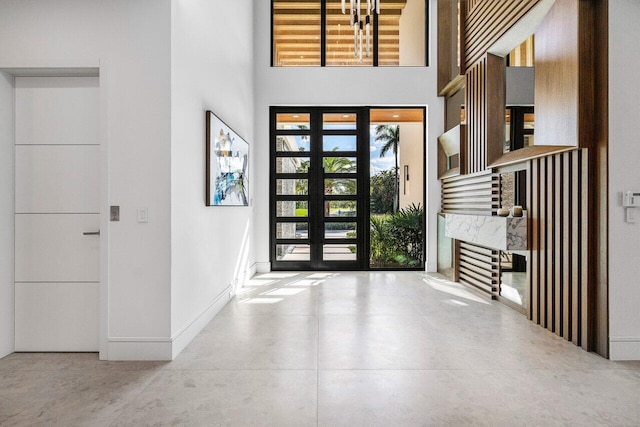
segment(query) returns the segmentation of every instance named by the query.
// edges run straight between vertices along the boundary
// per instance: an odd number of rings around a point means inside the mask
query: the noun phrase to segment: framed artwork
[[[248,176],[249,144],[238,135],[211,111],[206,111],[206,206],[248,206],[249,185]]]

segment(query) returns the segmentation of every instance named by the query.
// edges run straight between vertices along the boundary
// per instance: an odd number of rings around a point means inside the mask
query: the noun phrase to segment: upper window
[[[272,66],[427,66],[427,26],[428,18],[426,0],[272,0]]]

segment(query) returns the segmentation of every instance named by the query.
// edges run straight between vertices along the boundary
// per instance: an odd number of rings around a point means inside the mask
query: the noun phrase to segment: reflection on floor
[[[0,425],[123,426],[157,425],[388,426],[438,425],[443,426],[481,425],[502,426],[525,425],[545,426],[554,425],[639,425],[640,362],[615,363],[586,352],[526,320],[520,313],[438,276],[417,272],[297,273],[285,272],[257,275],[173,362],[99,362],[94,354],[15,354],[0,360]]]
[[[526,272],[503,272],[501,282],[500,295],[512,301],[521,306],[525,306],[526,302]]]

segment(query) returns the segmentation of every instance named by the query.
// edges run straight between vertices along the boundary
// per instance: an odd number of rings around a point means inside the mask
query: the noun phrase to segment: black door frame
[[[421,265],[417,267],[370,268],[369,228],[370,208],[370,153],[369,149],[370,135],[370,111],[384,109],[423,109],[423,191],[426,191],[426,107],[403,106],[365,107],[361,106],[349,107],[300,107],[270,106],[270,187],[269,191],[270,215],[269,237],[271,270],[276,271],[294,270],[309,271],[322,271],[326,270],[339,271],[390,271],[394,270],[407,271],[425,271],[426,239],[423,239],[423,259]],[[352,197],[336,196],[337,200],[351,199],[357,202],[357,235],[354,242],[357,248],[357,261],[323,261],[323,244],[333,244],[324,240],[324,222],[354,222],[354,217],[338,217],[324,218],[324,199],[331,200],[324,193],[324,186],[319,186],[324,179],[322,135],[338,135],[357,135],[357,152],[339,152],[342,156],[357,157],[357,195]],[[307,220],[300,218],[277,218],[276,205],[277,200],[294,200],[300,198],[295,196],[276,196],[277,179],[295,177],[276,173],[276,157],[310,157],[311,163],[308,175],[309,182],[308,197],[309,216]],[[303,153],[276,152],[277,136],[307,134],[314,143],[310,143],[310,151]],[[323,113],[357,113],[357,130],[322,130]],[[288,240],[276,239],[277,222],[309,222],[308,240]],[[310,261],[277,261],[276,244],[310,244]],[[310,114],[310,130],[277,130],[277,114]],[[422,230],[426,233],[426,214],[425,197],[423,193],[423,207]],[[313,225],[313,220],[319,220]],[[315,173],[316,179],[311,177]]]

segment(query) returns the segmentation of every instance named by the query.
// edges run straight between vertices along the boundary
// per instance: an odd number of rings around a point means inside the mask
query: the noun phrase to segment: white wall
[[[253,249],[251,243],[251,229],[252,207],[205,207],[205,111],[210,109],[250,144],[250,167],[260,161],[268,164],[268,158],[258,158],[254,147],[253,116],[253,8],[251,0],[237,0],[232,2],[203,0],[172,0],[172,19],[172,104],[171,115],[172,155],[171,159],[172,219],[172,335],[175,339],[173,353],[177,354],[229,299],[229,286],[233,283],[240,283],[253,263]],[[250,199],[255,192],[257,177],[250,173]]]
[[[425,0],[407,0],[405,7],[402,12],[400,19],[400,66],[420,66],[425,64],[425,39],[424,35],[425,31]]]
[[[640,265],[637,261],[640,253],[640,224],[629,224],[625,222],[625,212],[621,205],[621,192],[629,190],[640,192],[640,150],[638,143],[640,135],[640,123],[637,119],[640,115],[640,106],[638,102],[640,92],[637,82],[637,71],[640,67],[640,46],[637,42],[640,38],[640,29],[637,24],[640,17],[640,2],[633,0],[609,0],[609,130],[609,267],[610,353],[611,359],[640,359],[640,288],[638,281],[640,274]]]
[[[255,2],[254,26],[255,34],[255,120],[254,157],[257,161],[253,183],[253,196],[255,204],[255,249],[257,266],[260,271],[269,270],[269,106],[288,105],[360,105],[381,106],[396,105],[427,106],[427,176],[429,196],[427,203],[428,220],[427,231],[427,270],[436,271],[436,215],[439,209],[440,199],[437,177],[437,136],[443,132],[444,105],[442,99],[437,97],[436,81],[437,77],[435,36],[436,32],[436,0],[431,0],[431,38],[430,67],[382,67],[378,68],[358,67],[347,68],[337,67],[270,67],[270,1]]]
[[[0,358],[14,351],[14,210],[14,100],[14,80],[12,76],[6,73],[0,72]]]
[[[100,356],[112,359],[133,358],[147,359],[171,357],[170,276],[170,123],[170,47],[170,0],[66,0],[48,1],[26,0],[0,0],[0,68],[23,67],[100,67],[101,102],[103,137],[108,152],[106,182],[108,193],[101,206],[103,214],[108,212],[108,204],[120,205],[121,221],[108,223],[108,229],[102,229],[101,243],[110,242],[106,251],[108,271],[101,275],[109,278],[108,301],[108,346],[105,342]],[[141,224],[136,221],[137,207],[149,207],[149,223]],[[12,230],[11,224],[1,223],[3,237]]]
[[[412,204],[424,206],[424,187],[423,183],[424,155],[424,139],[423,124],[405,123],[400,125],[399,163],[400,191],[400,207],[402,208]],[[405,183],[404,165],[409,165],[409,181]],[[405,184],[406,186],[406,195],[405,192]]]

